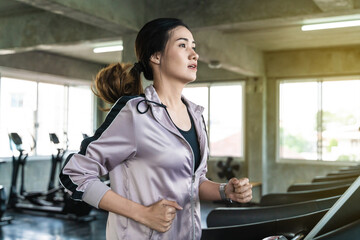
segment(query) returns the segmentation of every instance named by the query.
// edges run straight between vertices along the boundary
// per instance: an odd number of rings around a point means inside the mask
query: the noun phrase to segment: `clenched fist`
[[[176,215],[176,211],[181,210],[183,208],[174,201],[171,201],[163,199],[151,205],[146,208],[145,217],[143,224],[154,230],[158,231],[159,232],[165,232],[169,230],[174,219]]]
[[[242,203],[246,203],[250,201],[252,198],[252,186],[249,182],[249,178],[236,179],[238,178],[233,178],[231,179],[230,179],[225,188],[225,193],[226,197],[234,201]]]

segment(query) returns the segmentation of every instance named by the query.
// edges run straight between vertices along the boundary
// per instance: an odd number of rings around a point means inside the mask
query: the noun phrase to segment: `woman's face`
[[[169,80],[180,81],[185,84],[190,82],[195,81],[196,77],[197,69],[197,62],[199,55],[195,51],[195,42],[191,32],[185,27],[180,26],[170,31],[169,35],[169,39],[166,45],[164,52],[160,56],[160,64],[161,78]]]

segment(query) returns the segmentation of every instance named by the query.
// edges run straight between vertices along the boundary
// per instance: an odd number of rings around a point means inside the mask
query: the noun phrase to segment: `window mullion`
[[[317,160],[324,160],[322,159],[323,141],[323,115],[322,96],[322,80],[319,80],[318,83],[318,107],[317,126],[317,137],[318,135],[317,142]]]
[[[211,110],[210,101],[211,97],[211,93],[210,89],[211,85],[210,83],[208,86],[208,120],[207,124],[208,130],[208,140],[209,152],[211,152],[210,147],[211,143],[210,145],[210,131],[211,133],[210,126],[210,116]]]
[[[38,123],[39,118],[38,114],[39,114],[39,82],[36,82],[36,108],[34,112],[34,138],[36,143],[38,142],[38,138],[39,122]],[[34,155],[37,156],[38,150],[38,145],[36,144],[34,151]]]
[[[63,125],[64,141],[65,145],[64,148],[67,149],[68,147],[68,131],[69,113],[69,87],[70,86],[66,85],[64,87],[64,121]]]

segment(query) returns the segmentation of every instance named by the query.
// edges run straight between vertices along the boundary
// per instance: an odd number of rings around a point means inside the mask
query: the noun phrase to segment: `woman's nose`
[[[190,59],[196,60],[196,62],[199,58],[199,55],[194,51],[196,50],[193,50],[191,56],[190,54]]]

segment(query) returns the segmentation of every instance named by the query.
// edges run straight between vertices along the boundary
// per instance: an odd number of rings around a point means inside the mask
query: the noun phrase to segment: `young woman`
[[[109,102],[114,104],[103,123],[93,136],[83,141],[79,152],[68,157],[60,175],[63,186],[72,193],[72,198],[85,201],[95,207],[109,211],[107,227],[107,239],[170,239],[196,240],[201,238],[200,200],[209,201],[224,199],[247,203],[252,197],[251,186],[248,179],[231,179],[226,185],[209,181],[205,175],[207,171],[208,147],[206,130],[202,116],[203,108],[189,101],[181,94],[184,86],[196,79],[198,55],[195,51],[195,41],[188,27],[181,20],[169,18],[160,18],[147,23],[138,34],[135,45],[138,62],[133,65],[113,65],[108,69],[100,72],[96,81],[96,95]],[[140,78],[141,71],[147,80],[153,80],[153,85],[146,88],[143,95]],[[101,182],[98,177],[109,173],[111,188]]]

